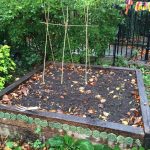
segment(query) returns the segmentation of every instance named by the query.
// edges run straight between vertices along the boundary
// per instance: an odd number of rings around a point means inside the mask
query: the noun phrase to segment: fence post
[[[115,42],[113,50],[113,62],[112,66],[115,66],[116,58],[116,50],[117,46],[116,48],[116,42]]]
[[[148,38],[146,50],[145,57],[145,61],[148,61],[149,57],[150,44],[150,30],[148,33],[147,39]]]

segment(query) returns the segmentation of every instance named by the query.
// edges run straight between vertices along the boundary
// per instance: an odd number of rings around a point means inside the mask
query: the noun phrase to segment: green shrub
[[[15,64],[14,61],[11,59],[10,54],[10,47],[6,45],[4,46],[0,46],[0,90],[4,88],[5,84],[12,78],[12,74],[11,76],[12,70],[13,72],[15,68]]]

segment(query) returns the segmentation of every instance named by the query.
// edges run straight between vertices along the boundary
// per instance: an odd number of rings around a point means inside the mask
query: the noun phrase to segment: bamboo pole
[[[62,69],[61,80],[61,84],[63,84],[64,78],[63,80],[64,76],[64,54],[66,46],[67,30],[68,30],[68,5],[67,8],[67,16],[65,22],[65,29],[64,42],[63,50],[62,61]]]
[[[87,67],[88,63],[88,13],[89,9],[87,5],[86,14],[86,57],[85,70],[85,84],[87,84],[87,79],[88,81],[87,77],[88,71]]]

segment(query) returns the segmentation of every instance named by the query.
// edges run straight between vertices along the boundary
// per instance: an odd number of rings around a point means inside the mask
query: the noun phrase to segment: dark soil
[[[8,95],[11,97],[12,105],[21,105],[26,107],[35,106],[39,106],[43,110],[47,111],[74,115],[84,117],[90,117],[94,119],[100,119],[109,121],[114,122],[119,122],[127,125],[142,126],[141,116],[139,106],[139,98],[136,80],[136,76],[135,71],[131,71],[114,69],[89,69],[88,76],[88,84],[85,84],[85,71],[84,67],[78,67],[74,68],[70,65],[64,67],[64,81],[62,85],[60,81],[61,79],[61,67],[50,65],[46,68],[45,80],[45,84],[42,83],[42,72],[36,74],[30,79],[26,82],[18,87],[15,91]]]

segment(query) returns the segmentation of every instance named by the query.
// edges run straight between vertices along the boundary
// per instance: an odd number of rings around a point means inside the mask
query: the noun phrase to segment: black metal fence
[[[147,61],[150,59],[150,17],[150,12],[146,11],[144,11],[136,12],[132,6],[127,16],[125,16],[125,20],[119,26],[119,28],[115,43],[109,46],[108,51],[104,54],[107,56],[113,56],[115,63],[115,58],[119,56],[127,57],[127,58],[135,56],[133,55],[138,55],[140,60]]]

